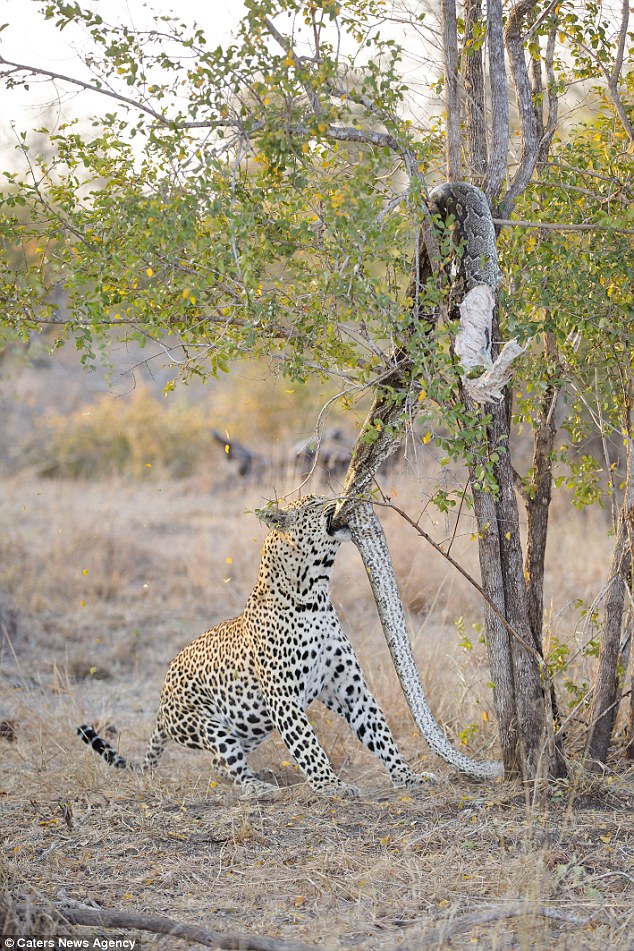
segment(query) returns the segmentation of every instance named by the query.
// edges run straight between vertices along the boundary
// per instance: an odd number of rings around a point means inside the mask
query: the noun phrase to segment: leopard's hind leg
[[[237,733],[232,726],[224,717],[210,713],[197,712],[194,716],[190,711],[187,716],[178,721],[170,735],[179,743],[193,749],[203,749],[211,754],[213,766],[230,777],[245,795],[260,796],[279,792],[278,787],[258,779],[249,766],[242,738]]]
[[[153,770],[157,767],[162,756],[166,745],[170,737],[167,731],[159,726],[157,723],[149,740],[144,759],[140,767],[142,772],[148,772]]]

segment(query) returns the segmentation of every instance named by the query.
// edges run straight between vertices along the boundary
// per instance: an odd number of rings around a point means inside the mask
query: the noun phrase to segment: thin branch
[[[456,517],[454,529],[449,544],[446,550],[447,555],[449,555],[456,537],[463,506],[469,486],[469,481],[467,480],[462,492]]]
[[[505,227],[513,227],[534,228],[551,231],[572,232],[606,232],[626,235],[630,235],[634,234],[634,229],[621,229],[608,226],[588,224],[563,224],[533,221],[522,219],[493,218],[493,222],[498,226]]]
[[[620,78],[622,67],[625,47],[628,31],[630,8],[629,0],[622,0],[622,5],[621,24],[617,49],[614,66],[608,82],[610,86],[616,87]]]
[[[401,147],[395,137],[390,134],[369,130],[360,129],[355,127],[341,127],[330,124],[322,134],[326,137],[338,141],[346,141],[374,145],[378,147],[385,147],[401,153]],[[305,125],[291,126],[291,131],[309,135],[312,131]]]
[[[614,68],[611,73],[607,68],[595,51],[577,38],[567,33],[565,34],[572,42],[577,44],[597,65],[604,77],[610,97],[630,143],[634,143],[634,127],[627,114],[618,88],[618,83],[623,55],[622,46],[625,42],[629,17],[629,8],[627,0],[623,0],[623,9],[621,29]]]
[[[265,17],[263,21],[264,26],[287,55],[291,57],[297,67],[301,67],[307,60],[296,53],[291,42],[290,38],[284,36],[275,26],[269,18]],[[306,81],[301,83],[312,106],[314,113],[318,116],[324,113],[320,102],[319,97]]]
[[[0,66],[6,66],[11,67],[12,71],[20,72],[47,77],[47,78],[71,84],[87,91],[111,98],[134,107],[147,114],[163,125],[173,125],[168,119],[148,105],[102,86],[98,86],[80,79],[39,67],[13,62],[0,55]]]
[[[537,917],[542,917],[580,927],[585,927],[597,919],[598,915],[579,917],[566,911],[540,904],[520,900],[486,907],[453,918],[426,933],[416,944],[419,951],[446,946],[454,936],[491,922],[513,918],[521,918],[525,920]],[[396,947],[393,951],[409,951],[411,944],[407,942]]]
[[[538,652],[535,647],[526,642],[516,630],[511,626],[497,606],[489,599],[481,586],[461,565],[416,522],[403,510],[381,493],[385,501],[373,503],[393,510],[399,515],[440,554],[472,585],[492,611],[503,624],[508,633],[535,659],[540,669],[546,671],[544,658]]]
[[[558,12],[554,20],[548,36],[544,61],[545,66],[547,86],[548,120],[545,126],[539,148],[538,163],[544,164],[547,160],[550,149],[557,127],[559,108],[559,101],[554,64],[554,60],[559,22]]]
[[[146,931],[155,934],[163,934],[200,944],[215,949],[229,949],[229,951],[319,951],[315,946],[265,936],[225,934],[182,922],[171,918],[155,915],[145,915],[102,908],[89,908],[83,907],[39,908],[26,902],[13,905],[12,910],[29,914],[57,914],[67,923],[100,928],[111,928]]]
[[[561,0],[552,0],[536,19],[531,26],[525,33],[525,39],[527,40],[531,38],[541,25],[561,3]]]

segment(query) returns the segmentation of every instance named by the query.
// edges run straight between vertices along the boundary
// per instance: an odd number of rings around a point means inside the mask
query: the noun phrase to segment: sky
[[[0,24],[9,24],[0,35],[0,53],[7,60],[36,65],[64,74],[81,76],[82,70],[78,55],[86,44],[81,30],[59,32],[51,22],[46,22],[39,11],[45,4],[36,0],[0,0]],[[244,11],[243,0],[152,0],[151,4],[139,0],[94,0],[88,5],[98,9],[102,6],[104,19],[110,22],[128,23],[132,26],[141,27],[150,24],[150,10],[162,14],[174,13],[185,22],[196,22],[203,28],[211,45],[228,43]],[[49,83],[33,82],[28,92],[21,90],[3,91],[0,112],[0,136],[4,146],[15,140],[12,122],[18,130],[35,128],[50,115],[50,107],[55,98]],[[89,109],[85,96],[67,99],[62,105],[60,119],[68,119],[81,114]]]

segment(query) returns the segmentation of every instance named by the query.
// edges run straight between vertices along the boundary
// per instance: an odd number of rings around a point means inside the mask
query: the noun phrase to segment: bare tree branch
[[[613,228],[609,226],[589,224],[566,224],[541,222],[519,219],[493,218],[494,224],[501,227],[511,227],[534,228],[547,231],[576,232],[606,232],[618,234],[630,235],[634,234],[634,229]]]
[[[158,915],[145,915],[109,909],[84,907],[38,908],[28,903],[17,903],[11,907],[13,911],[32,913],[56,914],[68,923],[101,928],[113,928],[145,931],[156,934],[163,934],[200,944],[215,949],[229,949],[229,951],[319,951],[314,946],[265,936],[225,934]]]
[[[610,97],[626,134],[631,144],[634,144],[634,127],[626,112],[618,87],[622,67],[629,22],[629,5],[628,0],[622,0],[622,12],[616,56],[612,72],[608,69],[594,50],[576,37],[572,37],[568,34],[569,38],[579,46],[597,65],[604,77]]]
[[[509,13],[505,33],[506,43],[516,95],[516,99],[520,120],[522,147],[520,162],[512,181],[500,205],[506,215],[512,210],[515,200],[524,190],[533,174],[539,153],[540,139],[533,98],[533,94],[524,52],[524,36],[522,29],[524,18],[538,5],[538,0],[519,0]]]
[[[595,920],[597,916],[579,916],[560,909],[520,900],[481,908],[449,920],[429,931],[416,944],[418,951],[425,951],[446,946],[454,936],[491,922],[513,918],[527,919],[541,917],[581,927],[585,927]],[[407,942],[397,946],[393,951],[409,951],[411,944]]]
[[[479,583],[439,544],[415,521],[403,510],[382,493],[384,501],[380,503],[375,503],[394,510],[402,518],[441,555],[475,588],[491,611],[495,614],[506,630],[527,652],[533,656],[540,667],[544,668],[544,659],[534,646],[526,642],[516,630],[509,623],[493,601],[487,595]]]
[[[145,103],[139,101],[103,86],[99,86],[81,79],[30,65],[13,62],[0,55],[0,67],[4,66],[11,68],[5,75],[15,72],[24,73],[33,76],[41,76],[49,79],[66,83],[97,94],[111,98],[119,102],[133,107],[149,115],[162,125],[170,125],[174,124],[164,116]],[[188,128],[193,126],[188,124]]]
[[[489,74],[491,90],[491,131],[488,167],[483,189],[490,203],[494,201],[503,185],[507,168],[509,137],[509,115],[502,4],[501,0],[489,0],[487,5],[488,13],[488,44]]]
[[[460,124],[461,114],[458,77],[457,21],[455,0],[441,0],[441,12],[443,35],[443,45],[445,61],[445,99],[447,132],[446,173],[449,181],[458,181],[461,177],[461,141]]]
[[[547,89],[548,118],[543,130],[539,151],[538,162],[543,164],[547,161],[553,138],[557,128],[559,100],[557,90],[554,66],[554,58],[558,27],[558,15],[556,15],[548,35],[544,63],[546,75]]]
[[[463,70],[465,97],[465,113],[469,160],[474,184],[481,185],[485,177],[487,166],[487,154],[485,104],[485,85],[482,48],[479,38],[475,36],[475,25],[481,23],[482,13],[482,0],[466,0],[464,9],[465,25],[465,36],[463,48]]]
[[[622,69],[625,46],[627,36],[629,21],[630,9],[629,0],[622,0],[621,24],[614,66],[609,78],[608,85],[616,88],[619,81]]]

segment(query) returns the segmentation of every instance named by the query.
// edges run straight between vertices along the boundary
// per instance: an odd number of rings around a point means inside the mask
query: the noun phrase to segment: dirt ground
[[[21,903],[22,928],[51,934],[52,923],[24,924],[25,905],[50,907],[71,902],[144,914],[163,915],[231,936],[264,935],[326,949],[369,949],[467,948],[622,949],[634,947],[634,772],[615,753],[610,772],[596,780],[572,769],[570,778],[540,795],[504,782],[476,785],[432,758],[411,723],[383,644],[362,567],[353,550],[342,548],[335,567],[333,599],[405,755],[420,770],[435,770],[439,780],[405,792],[393,788],[379,763],[361,748],[344,723],[315,707],[316,729],[338,773],[362,787],[360,800],[321,799],[306,786],[279,739],[268,741],[253,757],[256,768],[269,770],[281,789],[275,801],[242,800],[236,790],[211,771],[204,755],[170,746],[158,774],[144,778],[110,769],[75,737],[78,723],[96,723],[131,759],[142,757],[167,663],[183,644],[215,622],[239,612],[255,580],[263,529],[246,510],[261,505],[264,489],[215,475],[177,482],[81,483],[18,477],[4,479],[0,501],[0,587],[4,636],[0,661],[0,872],[6,900]],[[408,612],[417,657],[433,710],[457,743],[463,738],[471,755],[496,756],[494,717],[483,648],[464,649],[464,631],[476,632],[481,610],[474,594],[388,512],[385,519]],[[565,516],[552,565],[570,569],[552,582],[551,626],[560,633],[567,624],[572,600],[592,589],[608,548],[582,569],[578,537],[567,533]],[[195,948],[195,943],[132,931],[143,949]],[[467,535],[455,543],[468,564],[474,548]],[[104,935],[99,929],[66,926],[77,935]]]

